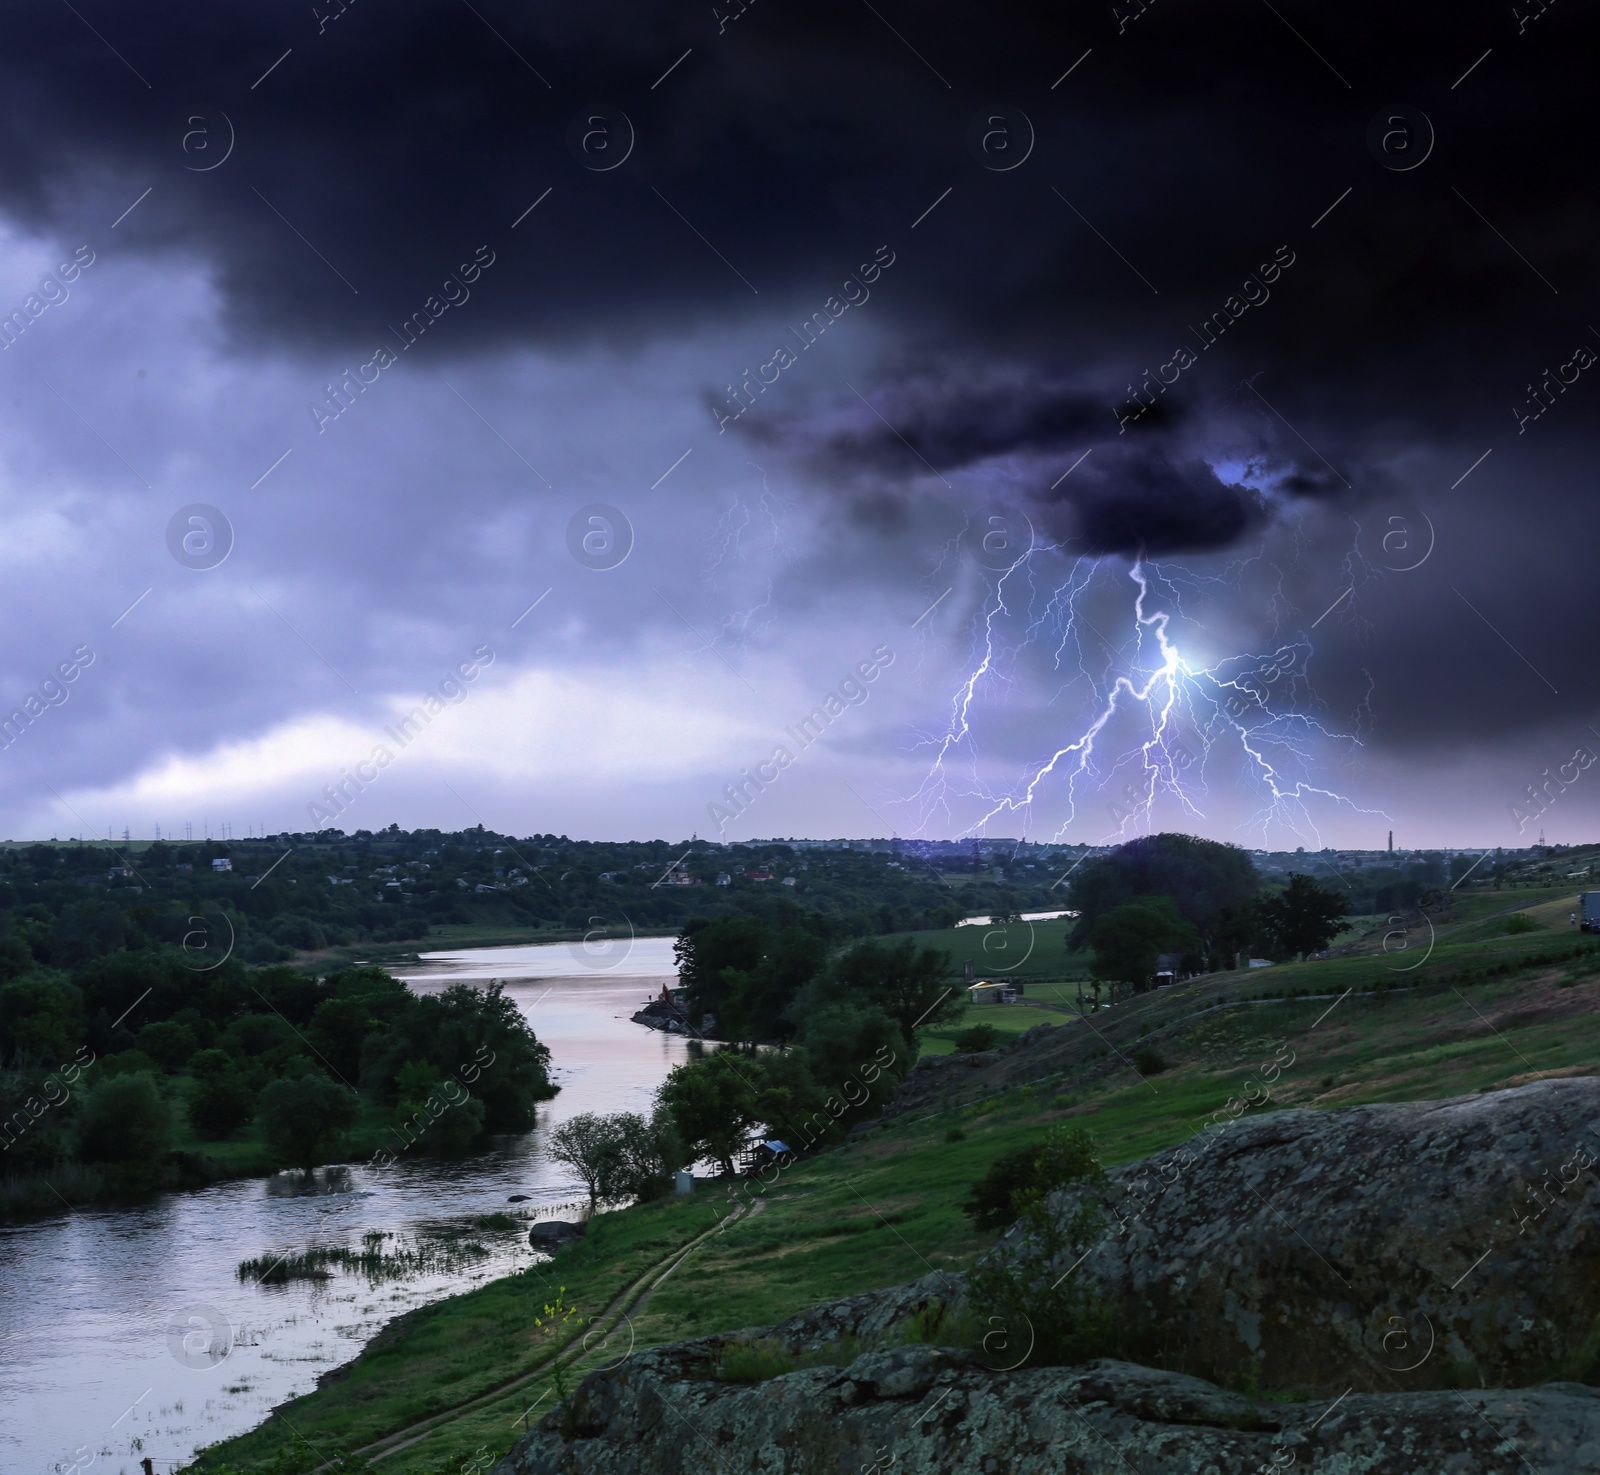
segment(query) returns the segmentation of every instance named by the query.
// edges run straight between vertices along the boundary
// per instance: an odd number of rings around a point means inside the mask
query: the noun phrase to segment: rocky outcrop
[[[941,1277],[887,1295],[858,1297],[807,1313],[766,1334],[796,1352],[838,1335],[891,1338],[840,1366],[808,1367],[749,1386],[719,1381],[713,1374],[727,1337],[708,1338],[644,1352],[584,1380],[567,1409],[554,1412],[518,1443],[490,1475],[754,1475],[837,1475],[894,1470],[895,1475],[1176,1475],[1252,1475],[1296,1464],[1329,1475],[1393,1472],[1463,1475],[1591,1475],[1600,1470],[1600,1390],[1559,1383],[1534,1390],[1364,1394],[1287,1404],[1248,1398],[1187,1375],[1105,1359],[1074,1368],[1006,1368],[999,1349],[966,1351],[892,1341],[894,1327],[908,1311],[941,1292]]]
[[[586,1222],[580,1221],[552,1220],[534,1224],[529,1231],[528,1238],[531,1248],[552,1253],[566,1245],[581,1239],[586,1231]]]
[[[1171,1151],[1114,1171],[1099,1201],[1106,1226],[1076,1266],[1061,1264],[1111,1307],[1119,1357],[1040,1367],[1031,1338],[990,1319],[961,1275],[943,1275],[813,1308],[762,1333],[729,1334],[653,1349],[594,1374],[513,1449],[492,1475],[861,1475],[1129,1475],[1264,1475],[1296,1464],[1324,1475],[1600,1475],[1600,1390],[1568,1377],[1595,1372],[1600,1283],[1600,1080],[1551,1080],[1453,1101],[1249,1114]],[[723,1354],[730,1343],[758,1338],[783,1350],[763,1382],[727,1382]],[[1020,1225],[991,1250],[990,1266],[1039,1258]],[[1055,1194],[1048,1207],[1066,1225],[1084,1201],[1078,1194]],[[1274,1400],[1227,1389],[1260,1387],[1296,1390]],[[978,1346],[930,1345],[953,1328]]]
[[[1257,1378],[1263,1386],[1325,1390],[1439,1387],[1455,1380],[1523,1385],[1576,1373],[1600,1321],[1600,1079],[1555,1079],[1456,1100],[1248,1114],[1113,1174],[1103,1199],[1107,1227],[1075,1272],[1113,1307],[1123,1354],[1219,1381]],[[1026,1251],[1027,1235],[1017,1225],[993,1252],[1003,1260]],[[1076,1194],[1051,1200],[1061,1223],[1078,1206]]]

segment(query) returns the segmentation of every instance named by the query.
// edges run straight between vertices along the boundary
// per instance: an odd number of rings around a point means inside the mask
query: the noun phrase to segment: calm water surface
[[[144,1455],[168,1472],[202,1446],[254,1427],[277,1405],[312,1388],[319,1373],[348,1360],[392,1316],[534,1262],[523,1231],[470,1231],[492,1253],[466,1269],[371,1285],[362,1277],[338,1271],[328,1281],[257,1287],[236,1278],[239,1260],[315,1246],[359,1246],[364,1232],[389,1231],[406,1244],[439,1232],[467,1229],[478,1214],[553,1208],[579,1195],[569,1174],[545,1161],[540,1144],[550,1127],[581,1111],[647,1110],[650,1096],[671,1067],[686,1058],[686,1041],[630,1023],[629,1016],[672,975],[672,937],[590,944],[551,944],[426,955],[417,966],[393,970],[419,992],[439,991],[453,982],[501,979],[551,1054],[560,1096],[540,1106],[532,1133],[498,1139],[492,1152],[465,1162],[442,1162],[407,1153],[391,1168],[324,1169],[309,1187],[296,1175],[226,1183],[130,1209],[82,1208],[47,1221],[0,1228],[0,1475],[136,1475]],[[529,1195],[528,1204],[507,1205],[512,1194]]]

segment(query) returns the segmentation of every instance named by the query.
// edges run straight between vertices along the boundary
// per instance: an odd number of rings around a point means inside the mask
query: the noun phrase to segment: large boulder
[[[1544,1080],[1512,1089],[1445,1101],[1247,1114],[1177,1147],[1112,1172],[1104,1230],[1075,1271],[1114,1311],[1120,1354],[1221,1382],[1327,1391],[1527,1384],[1594,1373],[1600,1313],[1600,1078]],[[1029,1231],[1019,1223],[992,1252],[1000,1262],[1029,1254]],[[1064,1224],[1080,1200],[1071,1193],[1055,1195],[1050,1206]]]
[[[534,1224],[529,1231],[528,1237],[531,1248],[552,1253],[561,1248],[582,1238],[586,1230],[586,1222],[580,1221],[552,1220]]]
[[[1425,1471],[1442,1475],[1593,1475],[1600,1470],[1600,1391],[1572,1383],[1531,1390],[1363,1394],[1284,1404],[1247,1397],[1184,1374],[1103,1359],[1077,1367],[1008,1368],[997,1351],[948,1349],[900,1342],[893,1335],[895,1320],[939,1290],[933,1278],[889,1295],[858,1297],[807,1313],[764,1334],[799,1354],[818,1336],[890,1334],[842,1366],[805,1367],[753,1385],[722,1382],[714,1375],[727,1335],[645,1351],[583,1380],[566,1408],[549,1413],[490,1473],[500,1475],[842,1475],[868,1471],[910,1475],[1209,1475],[1279,1470],[1293,1463],[1337,1475]]]

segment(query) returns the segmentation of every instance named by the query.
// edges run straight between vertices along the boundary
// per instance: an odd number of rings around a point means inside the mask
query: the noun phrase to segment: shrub
[[[983,1177],[974,1185],[962,1207],[978,1229],[1002,1228],[1014,1221],[1032,1204],[1042,1201],[1046,1194],[1075,1182],[1087,1182],[1100,1187],[1106,1180],[1090,1133],[1083,1127],[1056,1127],[1049,1132],[1042,1143],[1013,1150],[995,1159]]]
[[[748,1339],[742,1336],[723,1346],[713,1375],[723,1381],[755,1383],[763,1382],[799,1369],[820,1366],[846,1366],[865,1350],[857,1338],[847,1336],[828,1343],[818,1349],[798,1354],[790,1351],[779,1342],[768,1338]]]
[[[942,1302],[932,1301],[922,1307],[902,1325],[900,1336],[902,1343],[929,1345],[950,1348],[974,1348],[982,1345],[991,1329],[967,1310],[957,1312]]]
[[[954,1040],[955,1049],[962,1053],[976,1053],[994,1048],[999,1039],[999,1032],[992,1024],[981,1023],[963,1031]]]
[[[969,1314],[993,1329],[989,1336],[1022,1336],[1027,1328],[1032,1338],[1027,1357],[1042,1364],[1069,1364],[1117,1353],[1118,1342],[1110,1309],[1062,1268],[1078,1261],[1100,1235],[1105,1217],[1091,1195],[1086,1193],[1069,1216],[1049,1208],[1044,1194],[1076,1183],[1090,1189],[1103,1188],[1106,1178],[1089,1133],[1083,1128],[1056,1128],[1038,1152],[1035,1184],[1014,1196],[1024,1230],[1016,1242],[996,1248],[968,1274]]]
[[[965,1140],[966,1134],[959,1126],[951,1126],[946,1129],[943,1140],[947,1143],[953,1143]]]
[[[1518,913],[1506,918],[1502,925],[1502,931],[1509,935],[1517,935],[1529,933],[1541,930],[1538,923],[1528,916]]]
[[[1165,1072],[1169,1067],[1168,1062],[1158,1049],[1152,1046],[1143,1046],[1134,1053],[1133,1060],[1135,1067],[1141,1076],[1149,1076]]]

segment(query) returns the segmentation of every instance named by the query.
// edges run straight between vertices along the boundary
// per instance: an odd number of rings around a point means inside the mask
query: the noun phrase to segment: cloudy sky
[[[431,825],[624,838],[984,834],[1094,842],[1164,827],[1263,845],[1510,845],[1592,837],[1600,817],[1600,704],[1591,699],[1597,550],[1593,25],[1579,8],[1281,4],[998,6],[884,3],[519,6],[495,0],[208,7],[23,0],[0,21],[0,509],[5,608],[1,838]]]

